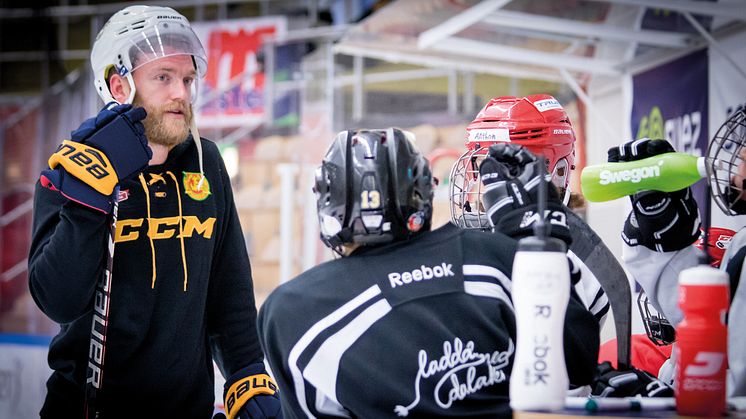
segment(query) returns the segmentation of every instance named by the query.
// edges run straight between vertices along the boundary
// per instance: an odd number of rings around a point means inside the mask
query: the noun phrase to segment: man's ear
[[[112,96],[115,100],[121,104],[124,104],[129,96],[131,88],[129,82],[125,78],[120,75],[115,73],[110,76],[109,81],[109,88]]]

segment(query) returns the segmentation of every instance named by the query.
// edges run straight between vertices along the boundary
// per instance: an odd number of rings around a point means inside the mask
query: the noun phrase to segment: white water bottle
[[[520,240],[514,261],[512,277],[512,293],[516,319],[517,337],[515,358],[510,380],[510,407],[515,410],[554,410],[563,409],[569,383],[564,354],[563,341],[564,320],[570,295],[571,284],[565,244],[560,240],[550,237],[532,236]]]

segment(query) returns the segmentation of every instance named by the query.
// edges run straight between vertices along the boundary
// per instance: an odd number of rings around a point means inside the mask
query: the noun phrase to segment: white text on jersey
[[[424,265],[410,272],[394,272],[387,274],[392,288],[424,280],[429,280],[435,278],[440,278],[444,277],[455,276],[452,270],[452,264],[448,264],[444,262],[439,265],[429,267]]]

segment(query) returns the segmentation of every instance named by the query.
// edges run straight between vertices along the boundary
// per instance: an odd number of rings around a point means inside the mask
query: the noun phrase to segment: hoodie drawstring
[[[190,127],[191,133],[197,149],[198,155],[198,160],[200,172],[200,179],[197,185],[197,190],[201,191],[204,180],[203,157],[203,153],[201,143],[201,139],[196,122],[196,118],[193,117],[191,123]]]
[[[188,271],[186,257],[183,229],[183,209],[180,188],[178,181],[172,172],[168,171],[166,173],[174,182],[177,195],[179,215],[179,236],[181,252],[184,277],[183,291],[187,292],[188,278]],[[151,174],[151,178],[150,183],[146,181],[144,176],[141,172],[139,179],[145,193],[146,199],[149,230],[151,225],[151,206],[149,186],[159,181],[166,183],[165,178],[161,175],[155,174]],[[157,276],[155,247],[153,241],[153,234],[149,231],[148,235],[151,251],[152,274],[151,283],[151,289],[154,288]]]
[[[166,173],[172,178],[175,184],[176,189],[177,193],[179,214],[179,235],[181,247],[181,252],[183,267],[184,276],[184,280],[183,291],[187,291],[188,277],[188,272],[185,251],[184,237],[183,230],[183,218],[182,201],[181,197],[179,184],[176,178],[172,172],[168,171]]]
[[[142,172],[139,176],[138,177],[145,193],[147,208],[147,215],[149,230],[151,225],[151,208],[149,188]],[[155,250],[153,242],[152,234],[147,234],[149,240],[151,252],[152,274],[151,285],[151,289],[153,289],[155,284],[157,274],[156,269],[156,261]]]

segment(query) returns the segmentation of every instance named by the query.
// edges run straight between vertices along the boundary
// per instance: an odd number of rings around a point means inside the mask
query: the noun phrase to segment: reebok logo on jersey
[[[456,276],[452,270],[452,264],[448,264],[444,262],[439,265],[431,267],[423,265],[421,267],[410,272],[394,272],[387,274],[392,288],[424,280],[429,280],[435,278],[439,278],[451,276]]]

